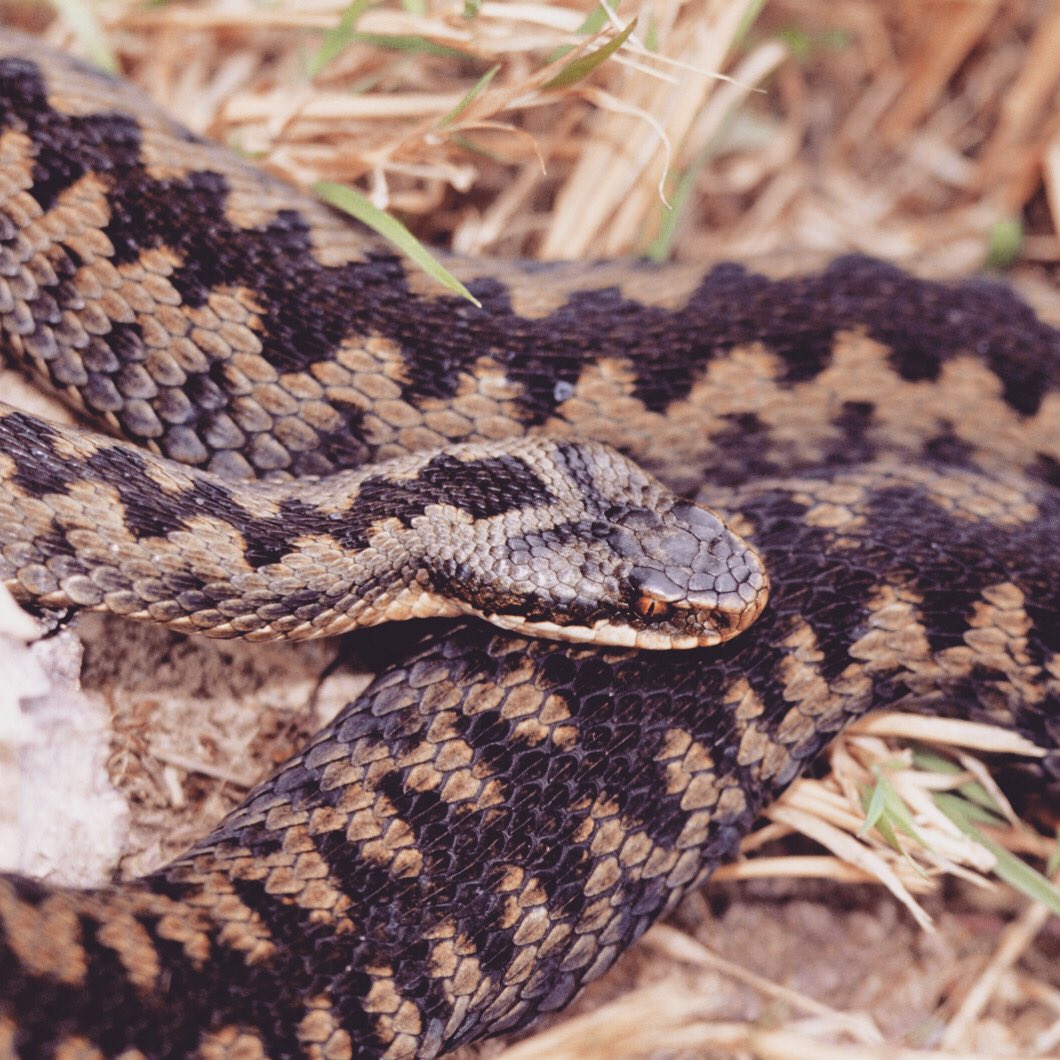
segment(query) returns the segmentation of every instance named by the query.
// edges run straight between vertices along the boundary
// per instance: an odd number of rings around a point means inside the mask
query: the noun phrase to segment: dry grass
[[[1060,77],[1060,13],[1052,3],[973,0],[814,3],[807,0],[670,0],[622,6],[604,25],[636,25],[623,48],[589,78],[561,90],[547,84],[573,53],[556,60],[559,50],[599,45],[578,31],[593,5],[483,2],[466,18],[459,3],[396,3],[367,8],[355,23],[359,37],[308,78],[325,33],[338,25],[348,5],[333,2],[83,3],[61,5],[94,12],[99,38],[127,73],[191,125],[303,184],[322,179],[355,183],[426,235],[466,252],[555,257],[608,256],[644,250],[674,225],[676,251],[685,258],[750,257],[796,246],[830,252],[857,249],[950,273],[981,267],[1005,222],[1020,223],[1025,260],[1060,261],[1060,109],[1054,106]],[[3,4],[15,18],[42,26],[51,19],[43,5]],[[46,31],[53,40],[71,43],[69,24],[56,21]],[[451,113],[494,68],[489,84],[454,117]],[[96,38],[82,30],[82,51]]]
[[[468,16],[459,3],[364,5],[351,39],[312,78],[307,74],[349,7],[331,0],[145,4],[114,1],[65,5],[65,22],[41,5],[0,3],[0,16],[106,58],[194,127],[302,184],[323,180],[353,184],[424,237],[466,253],[551,258],[643,253],[688,259],[749,258],[796,249],[827,254],[857,249],[945,276],[1010,262],[1049,314],[1060,315],[1053,277],[1060,260],[1060,5],[1044,0],[837,0],[700,0],[621,4],[597,37],[579,32],[592,5],[483,2]],[[742,904],[721,911],[696,894],[566,1016],[512,1047],[488,1043],[480,1052],[518,1058],[677,1056],[827,1057],[977,1055],[1051,1056],[1060,1052],[1060,934],[1041,906],[983,886],[996,857],[966,837],[935,806],[933,791],[974,777],[989,789],[989,778],[967,751],[983,734],[938,725],[911,738],[954,748],[965,775],[915,769],[891,722],[875,720],[837,741],[828,778],[799,783],[744,846],[781,851],[722,870],[712,893]],[[140,769],[198,829],[203,802],[231,802],[243,771],[173,751]],[[895,851],[878,831],[861,838],[864,794],[883,774],[902,796],[927,847]],[[1056,844],[1009,816],[992,838],[1042,865]],[[556,88],[556,75],[632,23],[625,45],[583,81]],[[943,907],[936,894],[945,875],[971,881]],[[832,853],[808,852],[792,833],[813,837]],[[741,957],[737,964],[703,946],[707,939]],[[799,877],[829,880],[828,887],[776,883]],[[121,762],[149,761],[126,740]],[[762,889],[784,891],[783,901],[766,903]],[[846,901],[856,907],[844,917],[827,908]],[[225,779],[224,799],[203,780]],[[891,892],[867,891],[866,880],[881,881]]]

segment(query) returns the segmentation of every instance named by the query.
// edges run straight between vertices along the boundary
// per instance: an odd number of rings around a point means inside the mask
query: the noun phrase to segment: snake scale
[[[899,704],[1012,726],[1047,751],[1031,781],[1052,792],[1060,772],[1060,336],[1000,283],[930,283],[868,258],[843,258],[804,276],[717,267],[448,262],[483,305],[443,295],[350,221],[178,127],[130,89],[11,31],[0,32],[0,331],[3,354],[123,442],[66,430],[6,408],[0,421],[0,498],[11,532],[0,548],[0,572],[19,599],[42,607],[93,606],[228,635],[295,636],[336,629],[356,610],[357,582],[331,581],[343,548],[369,549],[378,534],[516,532],[519,576],[533,583],[537,556],[581,548],[572,529],[643,551],[634,585],[619,586],[625,618],[642,631],[694,617],[697,592],[716,616],[734,591],[757,614],[765,586],[754,556],[734,535],[704,560],[702,547],[729,533],[685,495],[711,505],[764,558],[773,596],[749,629],[701,651],[649,651],[521,638],[469,618],[420,635],[358,698],[189,852],[145,878],[83,892],[0,875],[0,1054],[5,1056],[424,1057],[519,1027],[562,1006],[735,850],[761,808],[780,793],[843,725],[876,706]],[[571,472],[605,454],[634,500],[596,499],[544,525],[563,487],[525,453],[552,454],[575,494],[599,474]],[[457,547],[420,582],[429,596],[477,562]],[[602,615],[574,581],[560,622],[596,629]],[[488,607],[463,607],[510,618],[522,605],[495,588]],[[352,483],[362,506],[323,493],[334,482]],[[286,563],[277,591],[253,579]],[[595,553],[581,552],[578,571],[599,570]],[[709,570],[671,569],[697,555]],[[244,581],[213,590],[233,567]]]

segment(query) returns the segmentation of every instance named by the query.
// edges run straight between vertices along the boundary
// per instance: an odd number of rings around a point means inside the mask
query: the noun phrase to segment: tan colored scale
[[[760,346],[737,347],[693,378],[688,396],[671,403],[664,413],[652,412],[634,395],[635,367],[619,358],[601,358],[583,370],[570,398],[561,403],[542,431],[563,436],[595,437],[616,445],[629,444],[630,424],[636,424],[637,450],[646,467],[699,466],[709,458],[712,438],[730,426],[730,417],[754,413],[768,429],[765,456],[773,452],[807,464],[822,459],[843,437],[832,423],[845,402],[867,402],[875,408],[869,435],[881,448],[900,448],[910,433],[930,437],[948,427],[987,465],[1019,465],[1029,446],[1060,461],[1060,396],[1048,395],[1036,415],[1020,418],[1002,399],[997,378],[977,359],[958,357],[943,365],[940,381],[909,382],[901,379],[888,362],[888,348],[862,335],[846,332],[835,337],[832,362],[811,382],[782,384],[783,366],[775,354]]]
[[[55,1060],[105,1060],[105,1054],[81,1036],[72,1036],[63,1039],[57,1046],[55,1052]],[[139,1060],[135,1053],[133,1056],[122,1060]]]
[[[308,1047],[307,1054],[310,1060],[349,1060],[353,1054],[353,1044],[347,1031],[343,1028],[330,999],[325,994],[308,1000],[306,1014],[297,1027],[299,1040]]]
[[[869,401],[876,409],[869,436],[881,447],[900,443],[913,431],[923,434],[951,425],[957,437],[996,463],[1021,461],[1028,441],[1056,459],[1060,452],[1054,428],[1060,409],[1056,395],[1048,395],[1034,417],[1018,417],[1001,399],[998,381],[981,362],[959,356],[943,366],[943,381],[904,382],[887,362],[887,349],[855,331],[837,334],[832,361],[817,378],[793,386],[780,383],[784,369],[774,354],[753,344],[711,361],[686,397],[657,414],[631,395],[632,366],[609,368],[606,356],[586,365],[571,394],[542,429],[548,433],[595,437],[628,446],[631,437],[615,424],[637,424],[636,447],[648,467],[699,466],[709,459],[712,440],[732,416],[753,412],[766,424],[770,450],[804,460],[819,458],[840,440],[831,422],[843,401]],[[283,471],[294,454],[311,451],[317,432],[341,429],[335,420],[335,408],[348,400],[368,413],[364,435],[384,459],[411,448],[444,444],[449,439],[510,437],[523,432],[515,389],[503,398],[489,390],[496,367],[481,361],[459,381],[457,398],[446,404],[427,398],[419,407],[397,396],[378,397],[372,376],[408,383],[401,352],[371,348],[381,337],[368,335],[346,340],[350,348],[365,350],[364,383],[328,381],[323,400],[307,398],[300,380],[328,370],[325,363],[286,376],[282,382],[249,389],[236,418],[239,431],[260,438],[253,462],[261,471]],[[229,178],[231,218],[239,227],[260,229],[294,204],[307,220],[316,258],[329,267],[363,260],[366,246],[334,212],[248,169],[231,166],[219,149],[174,138],[170,124],[145,110],[143,156],[149,168],[164,167],[170,178],[214,166]],[[628,263],[569,264],[527,276],[514,265],[493,266],[492,274],[507,285],[516,312],[533,321],[566,303],[572,292],[617,288],[621,295],[646,306],[681,310],[698,285],[704,270],[683,265],[666,270],[631,269]],[[229,359],[233,393],[239,393],[237,356],[259,347],[260,320],[237,320],[191,308],[183,324],[170,314],[165,342],[175,346],[189,339],[212,358]],[[108,98],[106,88],[82,86],[83,76],[50,69],[60,107],[83,115]],[[175,292],[156,289],[162,303],[136,319],[151,346],[153,330],[175,304]],[[138,281],[126,265],[126,296],[140,283],[148,290],[158,277],[149,270]],[[414,270],[407,272],[414,292],[432,300],[437,295]],[[233,452],[224,460],[225,473],[252,472],[243,457]],[[473,279],[482,264],[454,259],[450,265],[467,280]],[[135,414],[143,421],[140,436],[149,440],[157,430],[146,407]],[[779,260],[763,270],[768,276],[789,277],[793,270]],[[253,292],[232,296],[220,289],[210,295],[210,304],[234,296],[253,305]],[[978,429],[984,419],[991,424],[989,439]],[[313,399],[319,403],[307,410],[297,407]],[[278,439],[286,455],[271,446]]]
[[[36,906],[11,894],[0,905],[0,922],[3,926],[5,939],[16,958],[31,974],[50,977],[59,983],[75,986],[83,981],[87,971],[85,955],[79,941],[80,928],[75,911],[61,895],[49,896]]]
[[[259,1036],[238,1026],[226,1026],[217,1031],[207,1033],[202,1037],[199,1047],[199,1056],[204,1060],[267,1060],[268,1055]]]

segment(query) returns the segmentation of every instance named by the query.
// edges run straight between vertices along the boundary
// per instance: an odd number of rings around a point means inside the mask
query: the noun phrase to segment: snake
[[[190,850],[147,876],[83,890],[0,874],[0,1055],[28,1057],[426,1057],[521,1028],[563,1006],[737,850],[756,819],[851,720],[892,705],[1007,726],[1041,748],[1017,781],[1049,795],[1060,781],[1060,333],[997,280],[933,281],[867,257],[845,256],[800,273],[777,263],[513,262],[442,256],[479,304],[439,290],[377,237],[312,197],[184,129],[129,86],[15,31],[0,30],[0,345],[4,358],[75,409],[89,429],[65,428],[6,406],[0,409],[0,576],[19,602],[60,622],[85,607],[217,636],[296,639],[404,617],[445,619],[416,626],[365,691]]]

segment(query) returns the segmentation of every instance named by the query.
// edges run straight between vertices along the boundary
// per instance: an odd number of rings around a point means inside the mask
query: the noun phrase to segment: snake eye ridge
[[[669,604],[656,598],[642,593],[635,600],[633,606],[635,611],[644,619],[651,622],[660,621],[669,616],[672,610]]]

